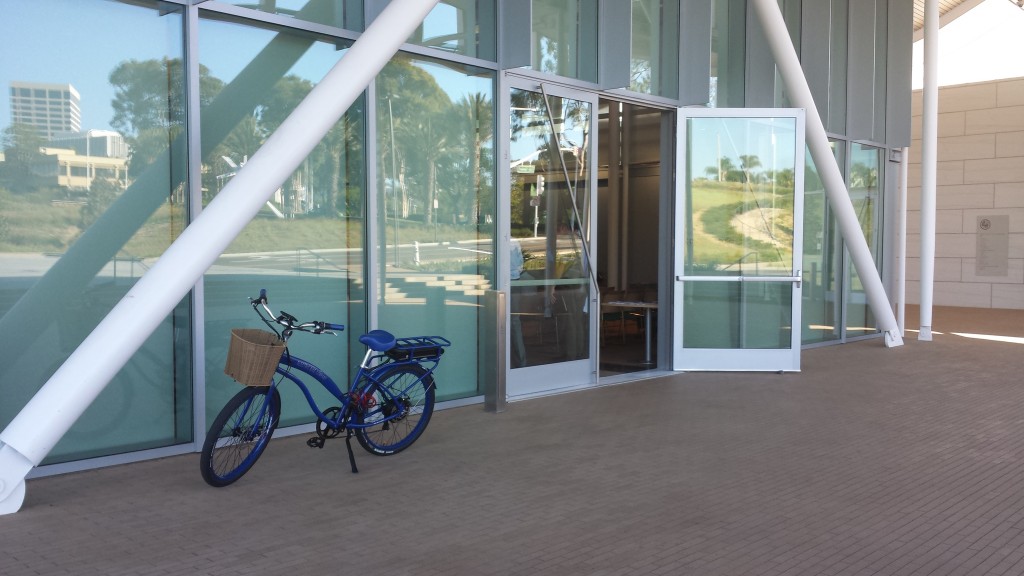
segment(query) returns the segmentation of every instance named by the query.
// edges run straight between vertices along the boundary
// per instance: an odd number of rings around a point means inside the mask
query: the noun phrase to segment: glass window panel
[[[531,51],[533,69],[541,72],[593,82],[597,82],[597,68],[598,48],[597,44],[598,4],[597,0],[532,0]]]
[[[743,107],[745,102],[745,57],[746,35],[746,0],[715,0],[712,15],[712,36],[710,92],[710,106],[715,107]]]
[[[496,0],[469,1],[465,0],[442,0],[431,11],[409,40],[410,43],[436,48],[463,55],[492,61],[496,61],[496,23],[494,18],[496,11]]]
[[[380,327],[401,336],[442,334],[453,342],[437,375],[439,401],[482,394],[478,384],[485,358],[478,350],[485,290],[494,286],[495,180],[494,159],[494,72],[399,54],[390,62],[376,79],[377,170],[380,283],[376,294]]]
[[[360,32],[363,28],[363,0],[221,0],[222,2],[264,12],[292,17],[311,22]]]
[[[304,321],[319,320],[347,325],[341,337],[298,334],[291,341],[291,352],[316,364],[345,389],[364,352],[356,337],[364,332],[366,318],[363,259],[364,216],[364,101],[356,102],[238,236],[205,276],[207,420],[211,420],[239,386],[222,373],[231,327],[265,328],[248,305],[248,299],[266,287],[273,311],[284,310]],[[200,21],[202,153],[204,202],[218,193],[312,88],[344,54],[335,41],[289,31],[243,26],[229,21],[205,20]],[[282,425],[312,421],[307,402],[295,385],[282,385]],[[336,404],[333,397],[314,381],[310,388],[322,408]]]
[[[92,0],[42,0],[35,2],[0,2],[0,35],[8,45],[18,47],[19,58],[0,58],[0,84],[19,87],[19,95],[38,94],[41,107],[51,95],[63,101],[48,104],[75,110],[75,114],[37,122],[9,122],[12,114],[0,102],[0,131],[5,161],[0,166],[0,329],[8,336],[0,353],[0,429],[8,423],[182,231],[186,216],[182,13],[167,4]],[[159,326],[52,451],[44,463],[61,462],[192,441],[189,300],[187,296]],[[90,149],[90,141],[101,135],[118,145],[109,150]],[[55,86],[25,86],[26,81],[38,78],[42,70]],[[95,38],[118,38],[117,49]],[[82,26],[83,14],[89,14],[89,26]],[[81,126],[77,121],[81,95]]]
[[[869,248],[877,266],[880,270],[880,225],[881,193],[880,189],[882,149],[858,143],[851,144],[849,183],[848,187],[852,203]],[[865,290],[859,276],[851,262],[848,266],[849,284],[847,299],[847,311],[846,330],[848,338],[877,333],[875,318],[869,307]]]
[[[801,28],[802,24],[801,13],[802,0],[781,0],[780,5],[789,35],[797,54],[801,52]],[[775,64],[774,69],[774,80],[773,85],[774,93],[772,101],[774,107],[785,108],[792,106],[788,96],[780,68]]]
[[[687,275],[791,276],[793,265],[792,244],[793,226],[795,146],[795,120],[790,118],[689,118],[687,126],[687,147],[689,151],[687,202],[692,225],[688,227],[685,266]]]
[[[874,58],[873,65],[873,79],[874,91],[871,97],[877,104],[873,106],[873,118],[874,124],[870,139],[875,141],[882,142],[886,140],[886,111],[888,72],[888,56],[887,56],[889,37],[887,28],[889,24],[888,19],[888,2],[878,0],[875,5],[876,9]],[[1024,3],[1017,2],[1020,7],[1024,8]]]
[[[588,212],[590,130],[592,110],[590,103],[549,95],[546,107],[542,93],[514,89],[511,93],[512,110],[510,223],[513,253],[511,276],[512,366],[516,368],[589,358],[588,300],[589,276],[583,243],[589,224],[586,220]],[[564,173],[559,154],[565,162]],[[548,105],[553,121],[548,119]]]
[[[803,266],[802,343],[808,344],[834,340],[841,338],[841,322],[843,255],[843,245],[834,216],[829,207],[823,184],[816,167],[808,152],[805,167]],[[838,145],[839,155],[843,156],[844,142],[832,142],[834,149]]]
[[[683,287],[684,299],[683,308],[684,348],[733,349],[788,349],[791,344],[791,322],[792,286],[787,283],[747,282],[686,282]]]
[[[837,133],[847,133],[846,119],[847,109],[848,25],[848,6],[849,0],[830,0],[831,4],[829,74],[827,113],[825,120],[827,130]]]
[[[655,95],[673,98],[678,97],[679,40],[679,0],[632,0],[632,24],[630,65],[631,69],[630,90]]]

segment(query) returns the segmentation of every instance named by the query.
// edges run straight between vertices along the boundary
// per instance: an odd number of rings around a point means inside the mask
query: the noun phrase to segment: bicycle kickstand
[[[348,428],[346,438],[346,445],[349,459],[351,467],[352,473],[358,473],[353,451],[351,445],[351,440],[353,436],[353,433],[351,429]]]

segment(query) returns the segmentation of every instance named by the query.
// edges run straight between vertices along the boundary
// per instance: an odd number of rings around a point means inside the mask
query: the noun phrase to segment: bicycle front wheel
[[[370,453],[383,456],[397,453],[409,447],[425,430],[433,412],[435,396],[434,379],[418,364],[385,367],[379,374],[374,374],[372,379],[367,379],[355,390],[360,406],[354,413],[354,421],[358,426],[354,431],[360,445]]]
[[[275,387],[271,393],[271,387],[246,387],[229,400],[214,421],[207,435],[202,451],[200,465],[202,477],[210,485],[216,487],[227,486],[242,477],[254,464],[265,449],[279,422],[281,406],[280,395]]]

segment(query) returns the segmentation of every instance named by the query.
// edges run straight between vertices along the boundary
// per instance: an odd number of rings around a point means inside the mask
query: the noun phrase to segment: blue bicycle
[[[329,376],[312,363],[290,354],[285,346],[275,369],[277,380],[272,375],[267,386],[248,385],[230,399],[215,419],[205,439],[200,462],[201,475],[207,483],[218,488],[229,485],[243,476],[263,453],[279,422],[281,403],[278,387],[286,378],[299,386],[317,419],[316,435],[306,442],[311,447],[322,448],[327,440],[346,432],[346,444],[352,473],[358,472],[350,440],[354,435],[361,446],[372,454],[383,456],[397,453],[407,448],[421,436],[430,421],[435,401],[435,385],[433,374],[445,349],[452,342],[440,336],[398,338],[383,330],[372,330],[358,339],[368,348],[348,391],[342,391]],[[284,345],[296,331],[317,334],[336,334],[344,329],[343,325],[317,321],[299,323],[295,317],[283,311],[276,317],[267,305],[266,290],[261,290],[259,297],[249,299],[253,309]],[[339,401],[340,405],[321,410],[304,382],[295,373],[302,373],[316,380]]]

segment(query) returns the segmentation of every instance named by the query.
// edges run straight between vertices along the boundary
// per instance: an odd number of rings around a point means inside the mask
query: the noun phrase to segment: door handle
[[[686,281],[709,282],[715,281],[720,282],[763,282],[784,283],[789,282],[794,283],[800,288],[802,284],[802,276],[801,271],[797,271],[797,274],[793,276],[686,276],[678,275],[674,278],[677,282]]]

